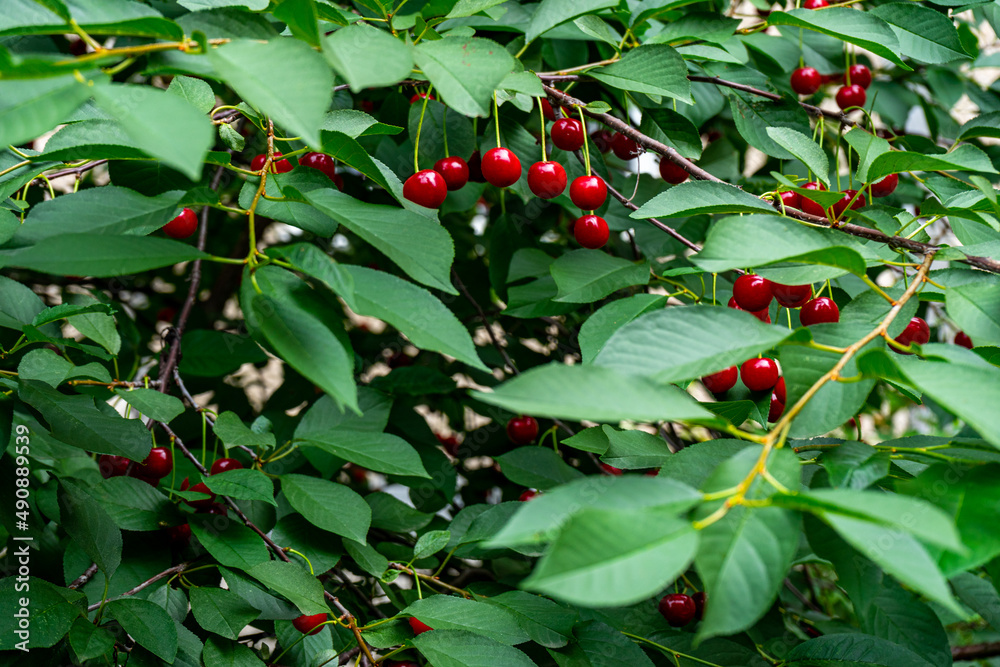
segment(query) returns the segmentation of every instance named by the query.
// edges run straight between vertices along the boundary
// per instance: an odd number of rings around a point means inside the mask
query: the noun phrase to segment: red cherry
[[[813,10],[820,9],[829,6],[827,0],[805,0],[803,3],[803,8]]]
[[[408,620],[410,626],[414,633],[414,634],[418,635],[433,629],[429,626],[425,624],[417,619],[413,617],[409,617]]]
[[[448,191],[460,190],[469,180],[470,176],[470,171],[469,166],[464,159],[456,156],[441,158],[434,164],[434,169],[444,180]]]
[[[208,498],[193,500],[184,500],[189,506],[197,508],[208,508],[214,503],[215,495],[202,481],[192,486],[189,486],[189,480],[187,477],[182,481],[181,488],[182,491],[187,491],[198,492],[208,494]]]
[[[447,187],[444,179],[437,171],[426,169],[418,172],[409,177],[404,184],[403,193],[405,198],[419,205],[433,209],[439,208],[447,196]]]
[[[520,162],[516,155],[508,148],[498,147],[489,150],[482,158],[481,169],[485,180],[494,186],[502,188],[511,186],[519,180],[522,170]]]
[[[577,219],[574,224],[573,229],[573,234],[576,240],[581,246],[591,249],[597,249],[603,247],[608,240],[610,235],[610,231],[606,222],[602,217],[591,214],[587,214]]]
[[[775,393],[772,394],[767,418],[768,422],[775,422],[780,418],[784,411],[785,405],[783,402],[779,401]]]
[[[178,549],[184,548],[190,542],[191,534],[191,530],[189,524],[184,524],[167,528],[167,535],[173,546]]]
[[[198,509],[198,513],[211,514],[223,516],[227,515],[228,511],[227,507],[221,503],[214,502]]]
[[[615,155],[623,160],[630,160],[636,158],[642,153],[642,149],[636,141],[621,133],[615,133],[612,139],[611,148]]]
[[[959,346],[961,346],[968,349],[972,349],[974,346],[972,341],[970,337],[963,331],[959,331],[956,335],[954,339],[954,343]]]
[[[773,389],[779,378],[779,371],[777,362],[769,358],[753,358],[746,361],[741,365],[740,374],[744,385],[752,391],[761,391]]]
[[[620,476],[625,472],[621,469],[605,463],[600,463],[599,467],[606,473],[613,476]]]
[[[682,627],[688,624],[694,620],[697,613],[697,609],[696,604],[692,597],[685,594],[675,594],[667,594],[659,601],[658,608],[660,612],[666,620],[669,625],[673,627]]]
[[[506,426],[506,432],[509,440],[513,443],[519,445],[526,445],[534,441],[538,437],[539,426],[537,420],[530,416],[522,415],[509,420]]]
[[[544,118],[550,121],[556,121],[557,117],[556,113],[548,99],[542,98],[541,100],[541,104],[543,111]]]
[[[143,477],[158,480],[169,474],[173,468],[173,464],[172,455],[169,449],[164,447],[154,447],[150,452],[143,462],[134,468],[137,477]]]
[[[551,137],[553,142],[558,148],[568,151],[574,151],[580,149],[584,144],[585,139],[583,127],[579,120],[571,118],[561,118],[554,123],[551,129]]]
[[[533,489],[527,489],[521,493],[519,497],[519,501],[524,502],[528,501],[540,495],[538,491]]]
[[[326,174],[339,190],[343,190],[343,179],[340,175],[336,173],[336,165],[335,160],[326,154],[313,152],[310,152],[303,155],[299,160],[300,165],[316,169]]]
[[[783,376],[778,378],[779,379],[774,388],[774,394],[782,404],[787,404],[786,385],[785,380]]]
[[[602,128],[594,132],[590,136],[591,142],[596,149],[603,154],[608,152],[612,147],[613,134],[608,130]]]
[[[244,467],[241,462],[233,458],[223,458],[215,461],[212,465],[209,474],[213,475],[232,470],[243,469]]]
[[[605,203],[607,196],[607,186],[603,179],[596,175],[576,177],[570,186],[570,197],[573,203],[582,210],[587,211],[597,210]]]
[[[467,162],[469,171],[469,180],[473,182],[484,183],[486,182],[481,166],[481,156],[478,150],[474,151]]]
[[[425,92],[416,92],[410,99],[410,103],[411,105],[421,100],[425,99],[430,100],[435,100],[434,96]]]
[[[671,184],[678,184],[687,180],[689,176],[688,172],[680,166],[665,158],[659,161],[659,172],[663,180]]]
[[[798,193],[791,191],[780,192],[779,195],[781,200],[785,208],[801,209],[801,198]]]
[[[812,298],[812,285],[804,285],[790,286],[772,282],[771,289],[773,295],[780,305],[786,308],[799,308]]]
[[[168,236],[175,239],[184,239],[189,237],[197,230],[198,220],[196,214],[189,208],[184,208],[178,216],[174,218],[163,227],[164,233]]]
[[[899,179],[898,174],[890,174],[878,181],[871,184],[871,195],[874,197],[884,197],[893,193],[897,187]]]
[[[926,321],[919,317],[913,317],[902,332],[894,340],[898,343],[905,346],[915,343],[922,345],[927,343],[930,338],[930,332]],[[901,352],[892,347],[893,350],[903,354],[913,354],[909,352]]]
[[[529,169],[527,179],[530,190],[537,196],[543,199],[552,199],[563,193],[567,184],[567,175],[561,164],[553,161],[535,162]]]
[[[696,620],[700,620],[704,617],[705,606],[708,598],[704,592],[697,592],[692,595],[696,608]]]
[[[158,486],[161,478],[150,477],[138,474],[133,474],[134,478],[138,480],[146,483],[154,487]]]
[[[826,84],[834,82],[843,82],[844,76],[841,72],[836,74],[822,74],[822,83]]]
[[[302,615],[296,618],[292,622],[293,626],[301,633],[310,635],[314,635],[322,630],[321,624],[327,620],[327,614],[322,613],[314,615]]]
[[[850,67],[847,74],[844,79],[845,83],[855,84],[860,86],[865,89],[868,89],[872,81],[872,74],[868,67],[863,64],[855,64]]]
[[[841,110],[845,110],[855,107],[864,107],[866,100],[866,93],[864,88],[856,84],[842,86],[836,94],[836,101]]]
[[[801,210],[806,213],[820,217],[826,217],[826,213],[822,206],[812,200],[802,196],[801,199]],[[800,187],[804,189],[825,191],[826,187],[820,183],[816,182],[809,182]]]
[[[758,319],[770,325],[771,321],[768,308],[765,308],[759,311],[748,311]],[[735,297],[731,297],[728,303],[728,307],[738,310],[744,311],[745,309],[741,308],[736,302]]]
[[[809,67],[802,67],[793,71],[790,82],[793,90],[800,95],[810,95],[816,92],[822,86],[822,76],[815,68]]]
[[[733,366],[716,373],[702,377],[701,381],[710,392],[714,394],[720,394],[725,392],[735,386],[738,375],[737,367]]]
[[[753,312],[760,311],[767,308],[773,299],[769,281],[757,274],[746,274],[738,277],[734,283],[733,296],[741,309]]]
[[[458,458],[458,452],[460,445],[458,439],[453,435],[445,436],[438,434],[435,435],[445,450],[453,457]]]
[[[835,302],[828,297],[820,297],[810,301],[803,306],[800,311],[800,320],[803,326],[810,326],[821,323],[835,323],[839,321],[839,309]]]
[[[849,204],[852,211],[861,208],[866,205],[866,200],[863,194],[858,194],[858,190],[849,189],[844,191],[844,196],[832,206],[833,212],[836,217],[840,217],[847,209]]]
[[[125,475],[126,471],[131,460],[124,456],[106,455],[101,455],[98,459],[99,467],[102,477],[106,479]]]
[[[280,159],[283,153],[275,152],[271,167],[271,173],[287,173],[293,169],[293,165],[286,159]],[[266,159],[266,154],[259,154],[252,159],[251,166],[252,171],[258,172],[263,169]]]

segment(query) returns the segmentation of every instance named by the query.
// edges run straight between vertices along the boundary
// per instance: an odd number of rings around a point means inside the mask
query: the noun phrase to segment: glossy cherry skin
[[[771,321],[768,308],[765,308],[759,311],[748,311],[758,319],[770,325]],[[744,309],[739,306],[734,297],[731,297],[728,303],[728,307],[734,309],[743,311]]]
[[[779,401],[775,393],[772,394],[767,418],[768,422],[775,422],[780,418],[784,411],[785,405],[783,402]]]
[[[197,230],[198,220],[196,214],[189,208],[183,208],[180,214],[167,223],[163,228],[164,233],[168,236],[175,239],[184,239],[189,237]]]
[[[187,491],[198,492],[208,494],[208,498],[192,500],[183,501],[192,507],[199,508],[208,508],[214,503],[215,495],[202,481],[192,486],[189,485],[189,479],[185,478],[182,482],[181,487],[181,491]]]
[[[144,460],[134,468],[137,477],[144,477],[157,480],[169,475],[173,468],[173,464],[172,455],[169,449],[164,447],[154,447]]]
[[[709,391],[714,394],[720,394],[725,392],[735,386],[738,376],[738,371],[736,367],[732,366],[716,373],[701,378],[702,382]]]
[[[856,84],[842,86],[836,93],[836,101],[841,110],[846,110],[853,107],[864,107],[866,100],[866,93],[864,88]]]
[[[772,301],[773,297],[769,281],[757,274],[745,274],[736,279],[733,289],[733,296],[741,309],[754,312],[766,309]]]
[[[467,162],[469,173],[469,180],[473,182],[484,183],[486,182],[481,166],[481,158],[480,151],[474,151]]]
[[[577,219],[574,224],[573,229],[574,238],[582,246],[589,249],[597,249],[603,247],[609,239],[610,231],[606,222],[602,217],[591,214],[587,214]]]
[[[868,89],[872,81],[872,74],[868,67],[862,64],[855,64],[850,67],[845,77],[845,83],[855,84],[860,86],[865,89]]]
[[[271,167],[271,173],[287,173],[293,169],[293,165],[286,159],[280,159],[283,153],[275,152]],[[266,159],[266,154],[259,154],[252,159],[251,166],[252,171],[258,172],[263,169]]]
[[[419,101],[426,99],[430,101],[435,99],[434,96],[425,92],[418,92],[413,95],[410,99],[410,103],[411,105]]]
[[[681,167],[664,158],[659,161],[659,173],[664,181],[671,184],[678,184],[687,180],[690,174]]]
[[[959,331],[956,335],[954,339],[954,344],[971,350],[974,346],[972,341],[970,337],[963,331]]]
[[[696,620],[701,620],[704,615],[707,598],[706,594],[703,592],[696,592],[691,596],[694,601],[696,608]]]
[[[521,493],[519,497],[519,501],[524,502],[528,501],[540,495],[538,491],[534,489],[527,489]]]
[[[469,167],[465,160],[456,156],[451,156],[440,159],[434,164],[434,169],[444,180],[448,191],[460,190],[469,181],[470,175]]]
[[[792,89],[799,95],[810,95],[818,91],[823,82],[822,76],[815,68],[809,67],[801,67],[793,71],[790,81]]]
[[[625,135],[620,133],[615,133],[612,139],[611,148],[614,154],[622,160],[630,160],[636,158],[642,153],[642,149],[637,142]]]
[[[433,209],[439,208],[446,198],[448,189],[444,179],[437,171],[426,169],[418,172],[409,177],[404,184],[403,193],[405,198],[419,205]]]
[[[802,5],[803,8],[812,10],[819,9],[829,6],[828,0],[805,0]]]
[[[108,455],[101,455],[98,459],[98,464],[102,477],[106,479],[119,476],[124,476],[131,460],[124,456]]]
[[[538,436],[539,426],[537,420],[530,416],[522,415],[509,420],[506,426],[506,432],[509,440],[513,443],[519,445],[527,445],[534,441]]]
[[[584,145],[585,137],[584,130],[579,120],[570,118],[561,118],[554,123],[550,132],[553,142],[558,148],[568,151],[574,151],[579,149]]]
[[[780,403],[785,404],[787,403],[786,385],[784,377],[781,376],[773,389],[775,395]]]
[[[800,320],[803,326],[810,326],[821,323],[834,323],[839,321],[839,309],[835,302],[828,297],[819,297],[810,301],[801,307],[800,314]]]
[[[791,191],[780,192],[779,196],[785,208],[801,209],[801,198],[798,193]]]
[[[410,626],[414,633],[414,634],[418,635],[433,629],[429,626],[425,624],[417,619],[413,617],[409,617],[408,620]]]
[[[741,378],[745,386],[752,391],[761,391],[773,389],[779,378],[779,371],[777,362],[769,358],[753,358],[746,361],[741,365],[740,372]]]
[[[336,172],[336,164],[334,159],[323,153],[310,152],[303,155],[299,160],[300,165],[316,169],[324,173],[335,185],[339,190],[343,190],[343,177]]]
[[[878,181],[871,184],[871,195],[874,197],[884,197],[893,193],[898,185],[899,179],[898,174],[890,174]]]
[[[806,213],[821,217],[826,217],[826,213],[822,206],[807,197],[801,196],[801,210]],[[825,191],[826,187],[817,182],[808,182],[801,187],[805,189]]]
[[[481,165],[482,173],[486,181],[497,187],[509,187],[518,181],[523,171],[519,159],[510,149],[498,147],[489,150],[482,158]]]
[[[541,105],[543,110],[543,114],[546,120],[551,121],[557,121],[557,115],[554,109],[548,99],[542,98],[541,101]]]
[[[608,152],[612,147],[613,134],[608,130],[602,128],[602,129],[597,130],[590,135],[591,142],[595,148],[603,154]]]
[[[697,613],[697,608],[695,602],[692,597],[685,594],[679,594],[678,593],[665,595],[659,602],[658,607],[659,611],[666,620],[669,625],[673,627],[682,627],[687,625],[693,621]]]
[[[585,211],[591,211],[599,209],[606,201],[608,192],[606,184],[603,179],[595,175],[576,177],[570,186],[570,197],[574,205]]]
[[[561,164],[553,161],[535,162],[529,169],[527,179],[530,190],[538,197],[544,199],[553,199],[565,191],[567,183],[567,175]]]
[[[614,476],[620,476],[625,472],[621,469],[611,465],[604,463],[600,463],[599,466],[606,474]]]
[[[905,346],[914,343],[921,345],[926,344],[930,338],[930,331],[926,321],[919,317],[913,317],[902,332],[894,339],[898,343]],[[902,352],[893,348],[891,349],[902,354],[913,354],[908,352]]]
[[[841,200],[837,201],[832,207],[833,212],[836,217],[840,217],[849,207],[853,210],[859,209],[865,206],[866,200],[863,194],[858,194],[857,190],[850,189],[845,191]]]
[[[812,298],[812,286],[807,284],[792,286],[771,282],[771,290],[774,297],[780,305],[786,308],[798,308],[802,306]]]
[[[322,630],[321,624],[327,620],[327,614],[322,613],[314,615],[303,615],[296,618],[292,621],[293,626],[301,633],[310,635],[314,635]]]
[[[243,463],[233,458],[223,458],[215,461],[212,465],[209,474],[213,475],[232,470],[244,469]]]

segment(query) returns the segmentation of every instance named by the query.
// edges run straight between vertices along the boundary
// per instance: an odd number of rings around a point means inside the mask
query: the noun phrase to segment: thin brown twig
[[[466,599],[470,599],[473,597],[465,590],[442,581],[438,578],[430,575],[420,573],[413,569],[399,563],[391,563],[390,568],[404,572],[450,591],[459,594]]]
[[[80,166],[62,169],[46,174],[45,177],[50,180],[69,175],[79,175],[93,169],[98,166],[107,163],[109,159],[99,159]],[[45,185],[45,180],[39,177],[32,180],[32,185]]]
[[[519,375],[520,372],[507,352],[498,339],[493,329],[482,308],[468,290],[456,271],[452,268],[452,280],[456,286],[463,295],[473,306],[477,312],[478,316],[485,328],[493,345],[504,359],[505,364],[511,368],[514,375]]]
[[[968,661],[979,660],[993,657],[1000,656],[1000,642],[985,643],[963,646],[952,647],[951,650],[953,660],[958,661]]]
[[[197,402],[187,388],[177,368],[173,370],[173,378],[179,389],[183,398],[193,409],[202,414],[209,426],[214,428],[215,424],[215,420],[209,415],[207,410]],[[242,450],[250,456],[254,461],[259,458],[257,453],[252,449],[244,445],[240,444],[235,446]]]
[[[190,562],[183,562],[159,573],[137,585],[133,588],[123,593],[114,599],[95,603],[88,607],[88,612],[94,611],[101,607],[102,605],[112,601],[133,595],[143,590],[154,583],[166,577],[181,573],[187,569],[191,564]]]
[[[97,563],[92,563],[80,576],[68,585],[68,589],[76,589],[86,585],[99,569]]]

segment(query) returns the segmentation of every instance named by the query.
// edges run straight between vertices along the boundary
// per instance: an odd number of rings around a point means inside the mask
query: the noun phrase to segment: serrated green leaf
[[[318,527],[359,542],[365,542],[371,519],[371,509],[357,493],[343,485],[321,479],[298,474],[281,476],[282,491],[290,505],[312,523]]]

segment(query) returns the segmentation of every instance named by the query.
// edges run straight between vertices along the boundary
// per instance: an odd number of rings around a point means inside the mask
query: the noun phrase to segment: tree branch
[[[130,596],[143,590],[154,583],[166,577],[181,573],[192,563],[188,562],[184,562],[161,572],[157,574],[118,596],[115,600]],[[88,612],[94,611],[101,607],[101,605],[114,600],[109,600],[92,604],[88,608]]]
[[[971,661],[1000,656],[1000,642],[986,643],[954,647],[951,648],[952,658],[956,661]]]

